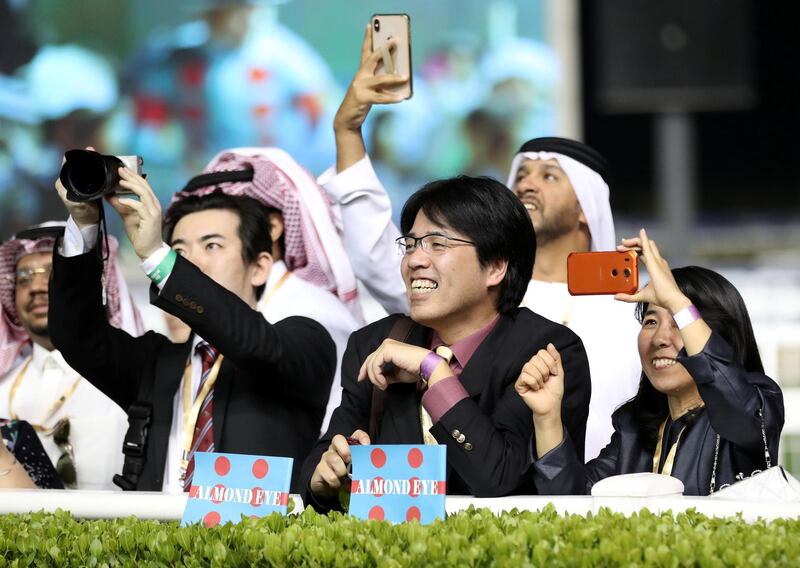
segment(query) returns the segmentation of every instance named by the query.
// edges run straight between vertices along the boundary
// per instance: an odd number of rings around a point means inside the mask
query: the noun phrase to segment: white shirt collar
[[[46,367],[53,365],[59,367],[63,373],[75,373],[64,359],[61,353],[57,350],[49,351],[45,348],[35,343],[34,342],[31,356],[32,366],[38,373],[42,373]]]

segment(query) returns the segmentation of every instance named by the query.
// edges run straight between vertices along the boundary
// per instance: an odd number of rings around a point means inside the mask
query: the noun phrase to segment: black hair
[[[479,263],[482,268],[495,261],[508,261],[507,273],[500,285],[496,306],[498,312],[506,314],[518,307],[524,295],[532,275],[536,246],[535,233],[527,211],[514,193],[497,180],[487,177],[458,176],[454,178],[438,180],[428,183],[416,192],[406,201],[401,214],[401,229],[404,235],[410,231],[419,212],[423,212],[432,222],[450,227],[475,243]]]
[[[254,263],[262,252],[272,253],[272,240],[270,235],[269,214],[268,208],[258,201],[250,197],[229,195],[218,190],[203,196],[191,195],[171,205],[165,214],[164,233],[164,238],[167,243],[171,243],[174,228],[181,219],[189,214],[208,210],[219,209],[231,211],[237,215],[240,221],[238,229],[238,235],[241,242],[242,258],[246,265]],[[255,288],[256,300],[260,299],[265,289],[265,284]]]
[[[728,280],[713,270],[696,266],[673,268],[672,273],[680,289],[698,309],[704,320],[713,331],[721,336],[732,348],[736,362],[749,372],[763,372],[763,366],[750,319],[745,303],[738,291]],[[659,426],[669,412],[667,396],[654,388],[643,371],[636,396],[617,411],[630,406],[639,429],[639,441],[645,449],[654,449],[657,442]],[[636,309],[636,316],[641,324],[648,309],[648,303],[639,303]]]

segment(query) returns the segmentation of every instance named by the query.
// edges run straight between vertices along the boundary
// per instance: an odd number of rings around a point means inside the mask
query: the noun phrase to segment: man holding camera
[[[0,417],[21,420],[31,424],[60,477],[60,483],[43,485],[83,489],[112,489],[112,474],[122,466],[121,447],[127,424],[125,412],[72,368],[51,341],[48,301],[52,255],[55,242],[64,232],[64,224],[51,222],[26,229],[0,245],[0,405]],[[107,323],[137,335],[142,333],[141,321],[116,266],[116,242],[112,240],[105,280],[108,284],[107,305],[101,316]],[[38,469],[30,473],[38,484],[47,473]]]
[[[183,199],[167,210],[163,242],[160,204],[144,177],[120,167],[118,189],[133,193],[136,198],[107,195],[108,202],[119,215],[143,269],[151,280],[151,302],[189,325],[194,333],[186,343],[173,344],[165,337],[152,331],[137,339],[109,327],[101,317],[100,264],[96,248],[100,201],[74,202],[59,179],[55,185],[70,215],[62,247],[54,257],[51,302],[52,339],[69,363],[128,412],[131,428],[128,435],[125,472],[114,480],[126,489],[181,491],[190,489],[194,471],[194,452],[212,451],[293,457],[298,462],[306,456],[317,438],[335,366],[335,350],[329,335],[317,322],[296,316],[271,325],[255,308],[269,275],[272,263],[268,217],[261,204],[252,199],[215,193]]]

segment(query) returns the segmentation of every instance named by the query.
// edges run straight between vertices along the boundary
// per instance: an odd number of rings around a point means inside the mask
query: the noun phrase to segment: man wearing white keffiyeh
[[[610,296],[570,296],[567,287],[566,259],[570,252],[615,250],[615,235],[607,182],[607,165],[604,157],[587,145],[570,139],[549,137],[533,139],[523,144],[513,160],[507,184],[519,197],[528,211],[536,233],[536,260],[533,274],[522,304],[539,314],[569,327],[583,339],[591,370],[592,392],[586,431],[585,457],[587,461],[595,457],[608,444],[613,430],[611,415],[616,407],[636,395],[641,368],[637,352],[633,347],[640,328],[630,305],[617,302]]]
[[[64,472],[64,482],[69,486],[85,489],[112,489],[112,476],[122,465],[122,441],[128,423],[125,412],[71,368],[51,343],[48,328],[48,298],[49,276],[54,244],[64,229],[63,223],[46,223],[25,231],[0,245],[0,394],[0,417],[17,418],[31,423],[36,430],[46,452],[55,465],[64,454],[64,449],[55,442],[54,426],[69,419],[69,443],[72,447],[76,480],[66,479],[72,475]],[[110,323],[135,335],[143,333],[141,319],[129,295],[116,263],[117,241],[110,237],[106,277],[107,312]]]

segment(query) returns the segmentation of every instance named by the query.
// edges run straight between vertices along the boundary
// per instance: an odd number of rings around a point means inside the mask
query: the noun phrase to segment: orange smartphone
[[[568,289],[571,295],[596,295],[621,293],[634,294],[638,289],[638,270],[637,253],[633,251],[599,251],[582,253],[574,252],[569,254],[567,260],[567,279]]]
[[[403,95],[406,100],[413,96],[410,17],[406,14],[374,14],[370,20],[372,39],[372,47],[373,51],[383,50],[383,60],[376,71],[378,75],[395,73],[399,75],[406,75],[410,78],[408,83],[396,88],[390,91]],[[386,46],[389,40],[396,37],[397,43],[395,49],[389,51]]]

